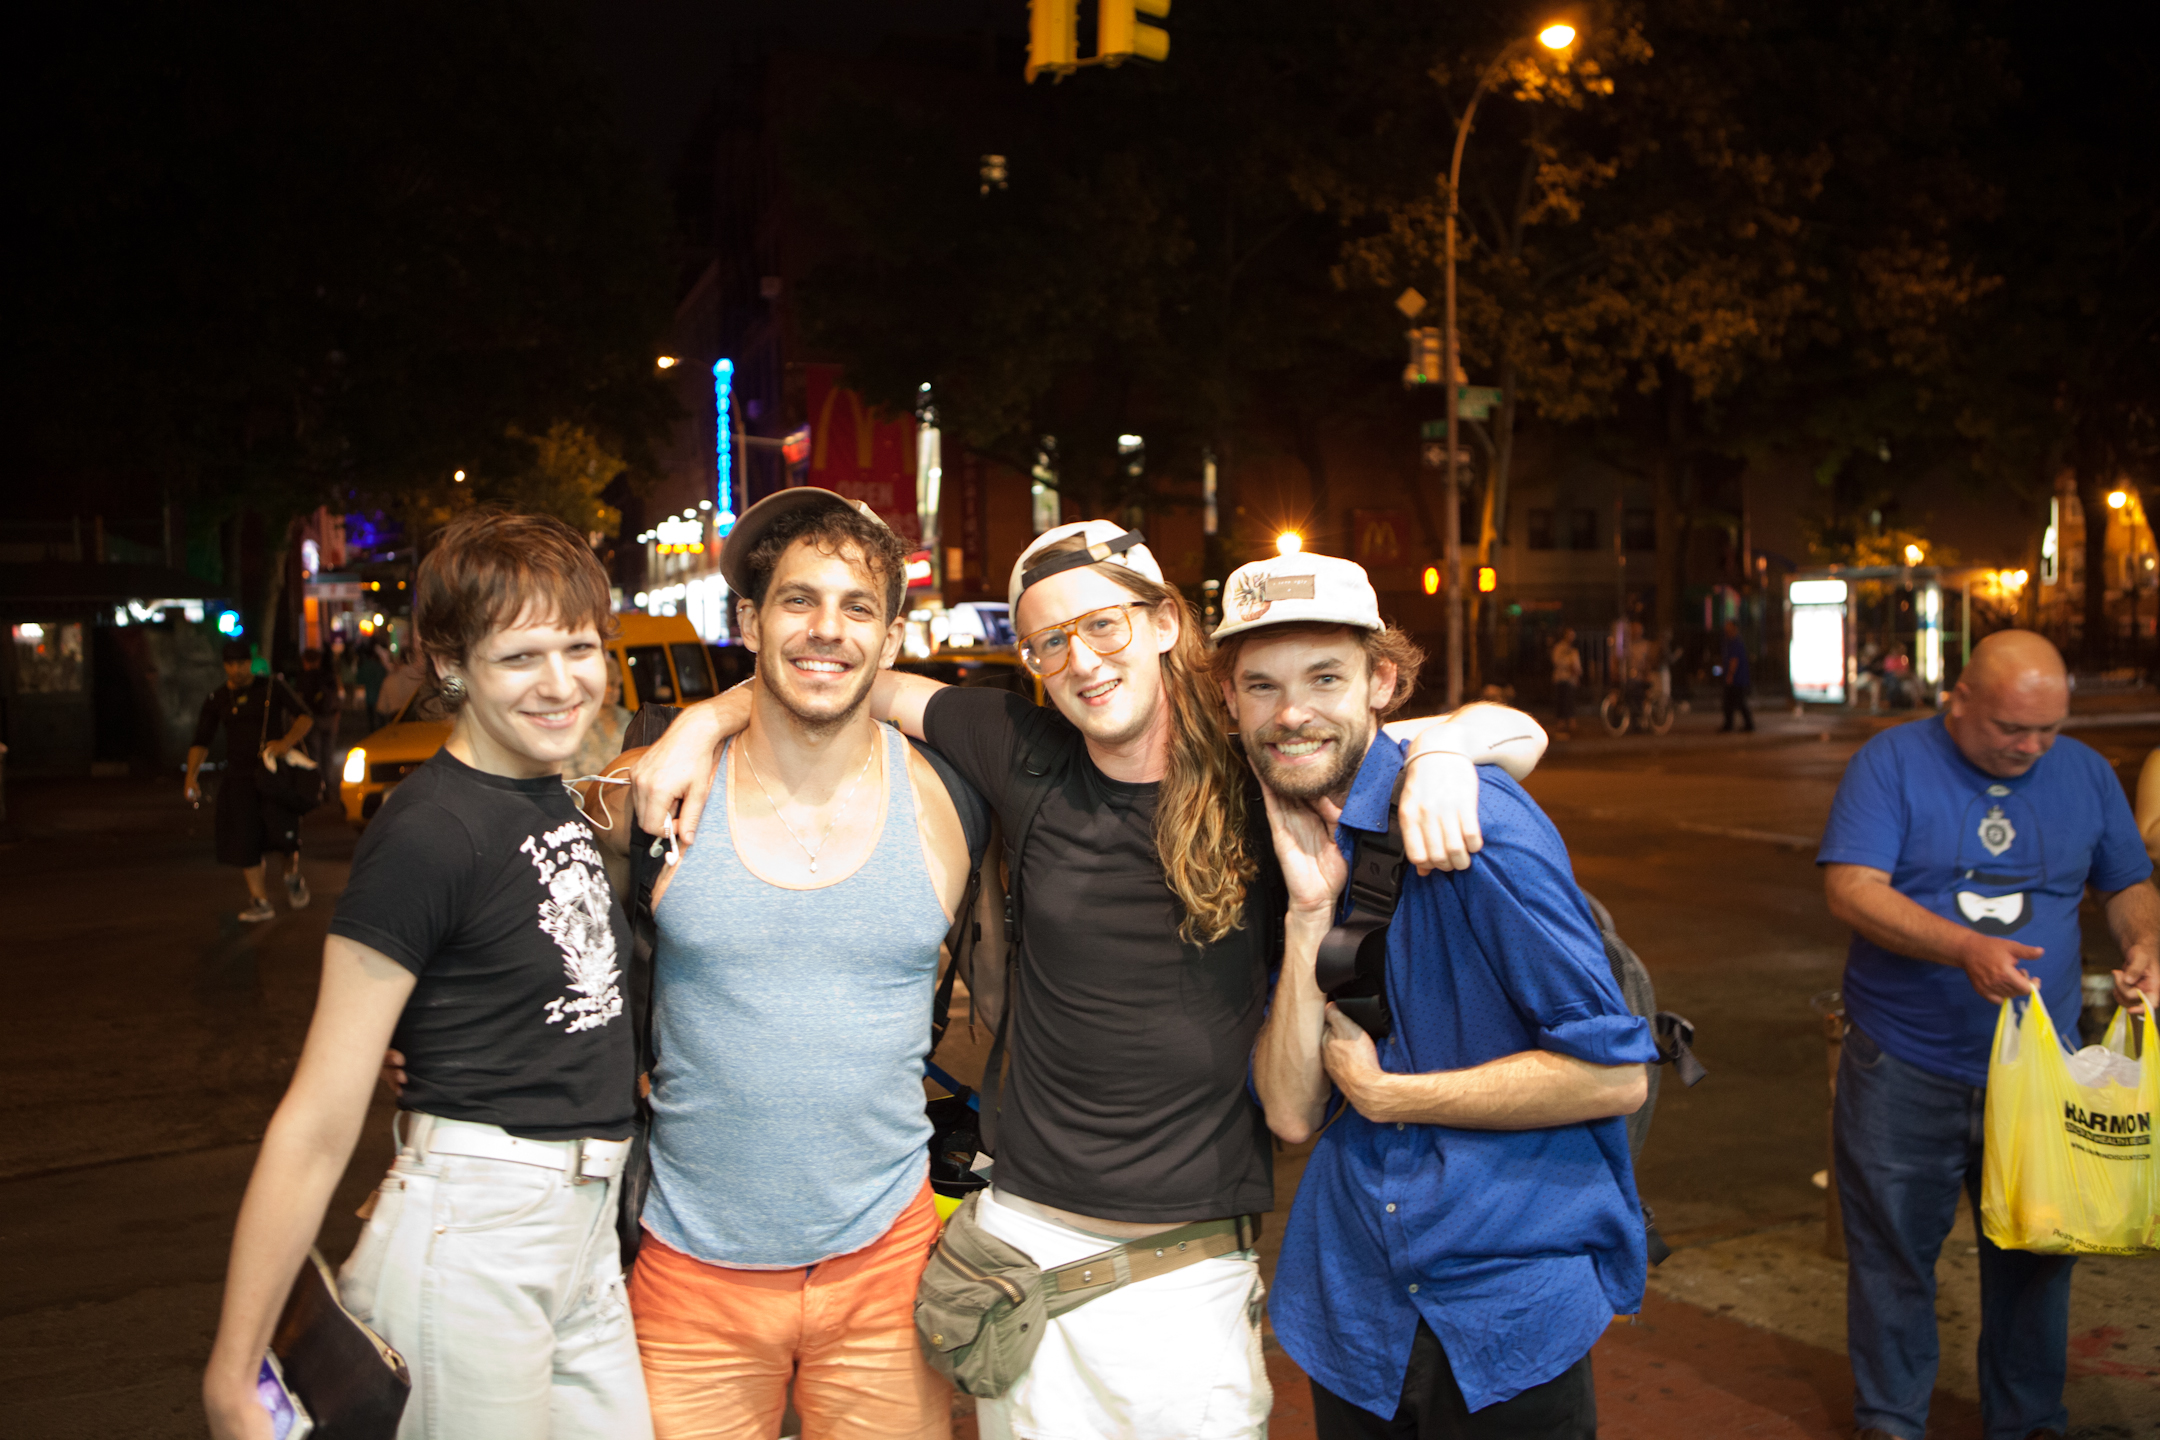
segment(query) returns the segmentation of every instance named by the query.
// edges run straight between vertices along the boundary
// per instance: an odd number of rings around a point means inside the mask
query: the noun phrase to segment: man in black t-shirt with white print
[[[871,690],[872,712],[938,748],[991,802],[1012,835],[1030,764],[1058,780],[1031,819],[1018,874],[1023,932],[992,1188],[974,1202],[974,1223],[1050,1268],[1196,1222],[1236,1223],[1273,1208],[1271,1158],[1263,1121],[1246,1088],[1247,1059],[1260,1024],[1283,906],[1258,797],[1225,732],[1197,621],[1135,531],[1097,520],[1043,534],[1015,566],[1011,596],[1024,664],[1041,679],[1052,708],[887,671]],[[1212,1257],[1124,1287],[1050,1322],[1030,1369],[1004,1395],[978,1401],[983,1436],[1117,1436],[1124,1440],[1230,1440],[1262,1434],[1273,1403],[1259,1349],[1260,1285],[1254,1251],[1208,1247]],[[656,834],[680,800],[679,830],[694,831],[721,719],[710,705],[691,710],[637,769],[640,823]],[[1411,858],[1448,869],[1475,848],[1474,798],[1464,807],[1449,767],[1421,767],[1441,780],[1404,798]],[[1482,756],[1485,736],[1535,729],[1510,711],[1497,723],[1489,710],[1425,731],[1418,745]]]

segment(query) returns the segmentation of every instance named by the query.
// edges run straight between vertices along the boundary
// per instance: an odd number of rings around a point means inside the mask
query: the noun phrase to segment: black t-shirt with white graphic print
[[[394,790],[364,834],[329,931],[377,949],[419,977],[393,1035],[409,1076],[402,1107],[447,1118],[494,1124],[521,1138],[626,1138],[634,1112],[635,1051],[620,978],[632,939],[624,912],[611,891],[594,837],[557,777],[518,779],[482,773],[442,750]]]

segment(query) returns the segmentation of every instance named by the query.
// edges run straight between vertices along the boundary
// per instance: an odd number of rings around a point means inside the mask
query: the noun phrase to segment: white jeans
[[[652,1434],[641,1365],[628,1313],[614,1225],[618,1183],[595,1180],[573,1185],[567,1173],[519,1162],[445,1155],[416,1156],[410,1147],[400,1153],[377,1193],[373,1213],[339,1276],[343,1303],[406,1358],[413,1386],[397,1437],[407,1440],[650,1440]]]
[[[981,1440],[1264,1440],[1273,1398],[1262,1355],[1260,1320],[1264,1291],[1254,1251],[1238,1251],[1118,1289],[1048,1323],[1030,1368],[1003,1397],[977,1401]],[[1116,1242],[999,1204],[994,1186],[978,1200],[977,1219],[985,1230],[1019,1248],[1044,1269],[1054,1268],[1102,1251]]]

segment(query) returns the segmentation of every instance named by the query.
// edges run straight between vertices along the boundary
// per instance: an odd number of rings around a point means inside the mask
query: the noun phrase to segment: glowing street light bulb
[[[656,358],[656,367],[663,370],[673,368],[678,362],[677,357],[663,355]]]
[[[1903,548],[1907,565],[1919,565],[1924,558],[1924,552],[1918,544],[1908,544]]]
[[[1286,530],[1276,537],[1276,545],[1279,555],[1286,556],[1298,553],[1302,550],[1302,538],[1297,532]]]
[[[2121,509],[2126,505],[2128,498],[2127,493],[2121,490],[2117,490],[2110,493],[2107,498],[2110,508]]]
[[[466,478],[466,470],[459,469],[454,472],[454,482],[463,483]]]
[[[1575,41],[1577,32],[1573,27],[1564,23],[1555,23],[1547,27],[1539,33],[1538,40],[1548,48],[1556,51],[1566,49]]]

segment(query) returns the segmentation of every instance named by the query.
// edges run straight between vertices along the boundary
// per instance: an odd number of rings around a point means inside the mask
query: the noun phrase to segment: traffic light
[[[1442,375],[1442,349],[1440,328],[1434,326],[1414,327],[1405,333],[1409,346],[1409,361],[1403,377],[1405,387],[1439,383]]]
[[[1170,36],[1162,28],[1138,21],[1136,12],[1160,19],[1168,16],[1172,0],[1097,0],[1098,28],[1097,58],[1113,66],[1128,57],[1160,62],[1166,59],[1170,49]]]
[[[1491,593],[1497,589],[1497,572],[1494,566],[1478,566],[1476,574],[1477,590],[1481,593]]]
[[[1029,54],[1025,77],[1030,84],[1037,74],[1047,71],[1058,79],[1075,69],[1077,64],[1077,0],[1030,0],[1030,33]]]

